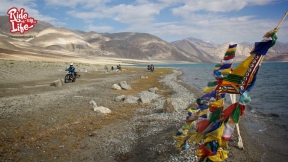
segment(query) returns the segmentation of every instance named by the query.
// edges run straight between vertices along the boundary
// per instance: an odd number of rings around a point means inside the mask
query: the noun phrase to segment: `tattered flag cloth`
[[[256,42],[255,45],[254,49],[251,51],[251,55],[246,59],[234,70],[229,74],[227,76],[222,82],[222,83],[215,89],[220,91],[223,93],[233,93],[238,94],[239,92],[239,87],[243,88],[240,90],[244,91],[251,86],[256,79],[255,79],[259,68],[269,48],[273,46],[278,38],[276,34],[276,31],[270,31],[265,35],[269,35],[269,37],[268,38],[264,38],[261,42]]]
[[[232,126],[227,123],[225,123],[225,127],[222,137],[223,140],[228,141],[230,140],[234,132],[234,130],[235,126]]]
[[[205,146],[202,151],[198,150],[202,157],[208,156],[212,158],[218,157],[217,152],[220,146],[226,146],[225,138],[222,138],[222,133],[225,128],[223,121],[219,122],[222,117],[223,108],[225,93],[219,94],[216,93],[215,88],[217,85],[221,84],[224,77],[232,71],[233,60],[234,60],[237,44],[229,45],[223,59],[220,64],[216,64],[213,73],[216,80],[208,82],[203,91],[205,94],[201,97],[196,100],[196,107],[188,108],[188,115],[185,120],[186,124],[179,129],[174,137],[178,142],[177,146],[182,150],[186,150],[188,148],[188,142],[194,142],[199,143],[205,136],[207,145],[208,145],[215,140],[221,145],[214,146],[215,148],[213,154],[207,153],[207,147]],[[190,128],[196,122],[197,131],[191,131]],[[186,128],[188,123],[189,128]],[[210,115],[208,115],[210,111]]]

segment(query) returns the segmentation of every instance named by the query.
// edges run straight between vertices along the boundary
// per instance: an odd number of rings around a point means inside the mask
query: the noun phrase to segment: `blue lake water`
[[[288,62],[263,62],[257,75],[257,79],[255,85],[249,94],[252,100],[251,102],[247,104],[247,109],[253,112],[256,112],[268,116],[275,116],[279,115],[278,120],[280,120],[282,125],[288,126],[288,66]],[[208,81],[214,81],[213,72],[214,67],[216,63],[201,63],[197,64],[179,64],[155,65],[155,69],[157,70],[157,67],[165,67],[180,68],[184,74],[182,78],[185,83],[193,87],[202,92],[203,88],[206,86]],[[237,67],[238,64],[234,64],[234,68]]]

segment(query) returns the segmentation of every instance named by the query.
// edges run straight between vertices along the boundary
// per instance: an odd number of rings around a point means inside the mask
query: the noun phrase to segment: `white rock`
[[[129,96],[125,96],[125,98],[124,102],[129,103],[138,103],[139,98],[135,97],[131,95],[127,95]]]
[[[164,102],[163,110],[164,112],[169,113],[176,111],[178,111],[177,107],[178,109],[178,107],[177,103],[172,100],[171,98],[167,98],[165,104]]]
[[[96,108],[95,106],[94,111],[97,111],[105,114],[110,113],[111,113],[111,110],[108,108],[101,106],[97,107]]]
[[[125,97],[125,95],[121,95],[114,98],[116,99],[113,99],[117,102],[123,101]]]
[[[131,90],[132,89],[130,85],[126,83],[128,82],[124,81],[121,81],[120,84],[121,88],[127,90]]]
[[[149,90],[147,91],[157,94],[158,88],[156,87],[154,88],[149,88]]]
[[[150,101],[148,97],[146,96],[141,96],[140,98],[141,102],[145,104],[150,103]]]
[[[112,89],[119,90],[123,89],[117,84],[113,84],[112,87]]]
[[[61,87],[64,85],[64,80],[63,79],[59,79],[54,81],[50,84],[52,85],[50,86]]]

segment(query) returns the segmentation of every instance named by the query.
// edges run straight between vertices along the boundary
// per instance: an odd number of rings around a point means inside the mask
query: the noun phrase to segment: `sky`
[[[48,22],[57,27],[65,27],[73,30],[94,31],[98,33],[107,33],[130,32],[148,33],[156,36],[168,42],[179,40],[191,37],[220,44],[227,42],[254,42],[261,41],[263,36],[266,32],[275,28],[288,10],[288,0],[0,0],[0,15],[7,15],[7,12],[11,7],[24,8],[29,15],[37,20]],[[288,15],[286,19],[282,24],[278,32],[278,40],[284,43],[288,42]]]

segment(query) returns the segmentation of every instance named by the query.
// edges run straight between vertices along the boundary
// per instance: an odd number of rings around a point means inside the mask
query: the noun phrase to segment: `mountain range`
[[[59,27],[55,27],[49,23],[41,21],[39,21],[33,29],[25,33],[24,36],[34,36],[30,38],[25,39],[12,37],[19,34],[12,34],[9,32],[10,28],[10,24],[8,20],[8,16],[0,16],[0,53],[6,53],[8,54],[16,50],[26,52],[25,49],[32,49],[37,53],[43,53],[43,51],[50,51],[50,53],[55,53],[53,57],[57,57],[57,53],[61,52],[63,53],[68,52],[73,56],[122,58],[144,60],[168,60],[194,62],[219,62],[230,44],[238,43],[237,47],[235,61],[241,61],[247,57],[254,45],[253,43],[243,42],[244,43],[231,42],[227,42],[221,45],[211,42],[213,41],[206,42],[202,40],[191,37],[173,42],[167,42],[155,36],[148,33],[123,32],[119,33],[98,33],[93,31],[89,32],[75,30]],[[277,42],[268,52],[265,61],[288,61],[288,43]]]

